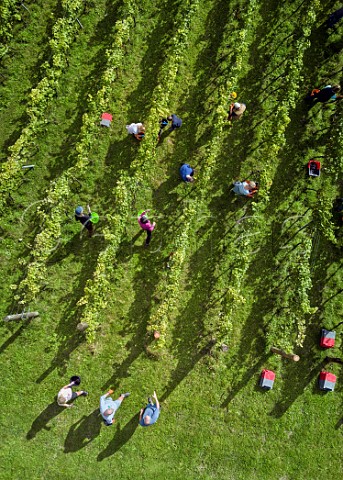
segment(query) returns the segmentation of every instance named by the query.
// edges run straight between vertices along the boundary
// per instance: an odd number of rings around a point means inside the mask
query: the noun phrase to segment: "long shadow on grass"
[[[8,150],[9,147],[15,144],[15,143],[22,133],[23,127],[28,121],[29,117],[25,111],[20,117],[21,118],[16,119],[15,124],[16,127],[12,132],[8,138],[5,140],[1,149],[1,156],[3,156],[5,162],[10,153]]]
[[[158,72],[166,57],[164,51],[169,49],[169,40],[173,35],[177,27],[174,21],[183,2],[179,1],[169,2],[164,0],[159,7],[160,9],[159,16],[154,19],[155,26],[143,40],[147,48],[145,53],[140,63],[140,69],[142,72],[142,77],[135,91],[128,97],[127,102],[129,106],[127,123],[141,121],[143,122],[150,108],[151,94],[156,86],[158,81]]]
[[[193,340],[184,336],[178,346],[178,353],[179,359],[177,367],[173,371],[170,379],[164,389],[164,391],[160,399],[161,403],[166,400],[169,396],[194,368],[198,362],[206,356],[211,354],[211,350],[215,342],[214,340],[209,340],[204,347],[197,349]],[[184,317],[182,319],[184,322]]]
[[[0,354],[8,348],[11,344],[15,342],[15,341],[28,327],[30,323],[30,320],[24,320],[25,323],[18,328],[0,347]]]
[[[285,359],[280,360],[283,366],[282,400],[275,405],[270,415],[281,417],[303,392],[306,387],[319,373],[323,366],[323,359],[324,353],[318,349],[318,332],[320,331],[322,296],[327,274],[327,270],[331,254],[328,249],[319,245],[319,252],[315,258],[311,258],[311,263],[315,262],[313,281],[313,288],[310,293],[311,299],[311,305],[319,307],[318,313],[308,317],[306,323],[306,337],[304,345],[296,352],[302,357],[298,364]],[[261,327],[261,332],[264,336],[268,330],[268,324],[263,323],[263,317],[273,310],[273,291],[282,288],[282,279],[273,268],[273,262],[269,265],[265,261],[271,251],[273,257],[277,255],[279,250],[282,246],[280,242],[274,243],[272,236],[262,247],[250,269],[248,276],[253,279],[252,284],[257,287],[256,296],[259,300],[255,309],[262,318]],[[257,370],[262,366],[261,362],[250,372],[257,374]],[[283,261],[288,261],[286,253]],[[244,386],[244,380],[241,385]]]
[[[197,73],[196,82],[192,87],[192,94],[186,96],[184,103],[179,109],[182,117],[185,121],[179,132],[174,132],[179,136],[177,147],[174,155],[176,158],[188,160],[192,157],[192,153],[208,142],[211,135],[211,121],[213,105],[212,101],[216,96],[216,79],[220,68],[216,60],[217,52],[224,40],[224,35],[226,31],[226,25],[238,7],[234,4],[225,6],[219,1],[214,4],[206,19],[204,34],[197,41],[206,41],[206,46],[199,54],[193,70]],[[208,93],[208,86],[213,86],[212,93]],[[204,118],[202,119],[199,124],[199,118]]]
[[[106,449],[99,453],[97,460],[99,462],[114,454],[118,451],[130,440],[134,433],[138,425],[139,415],[137,414],[131,418],[131,420],[121,429],[119,424],[116,425],[116,432],[113,439],[106,448]]]
[[[64,411],[65,409],[57,404],[55,399],[44,411],[40,413],[40,415],[36,418],[32,424],[30,429],[26,436],[27,439],[30,440],[34,438],[43,429],[48,431],[52,428],[48,424],[50,421]]]
[[[231,361],[229,366],[235,370],[235,376],[232,385],[230,385],[227,397],[221,403],[222,408],[226,408],[236,395],[243,388],[253,375],[257,375],[263,365],[264,367],[268,361],[270,354],[266,352],[266,346],[264,318],[266,314],[272,307],[272,303],[268,295],[268,291],[266,287],[266,281],[270,272],[270,265],[265,260],[269,258],[271,246],[269,237],[267,243],[264,249],[260,249],[253,262],[252,271],[245,275],[246,279],[256,278],[254,297],[255,300],[249,315],[246,320],[240,332],[240,342],[238,350]]]
[[[178,365],[173,371],[170,379],[160,399],[162,403],[187,376],[194,368],[198,362],[205,357],[212,354],[212,347],[217,343],[215,339],[204,336],[204,327],[203,322],[206,311],[208,305],[209,295],[212,285],[215,280],[213,277],[214,273],[213,263],[216,257],[216,251],[213,247],[213,237],[217,234],[211,232],[206,240],[200,240],[200,245],[195,247],[195,252],[189,260],[191,266],[189,275],[186,281],[185,292],[194,292],[187,298],[185,307],[181,309],[179,314],[176,319],[174,329],[174,339],[172,345],[173,355],[178,358]],[[219,236],[220,224],[220,220],[216,225],[216,232]]]
[[[155,195],[155,203],[158,204],[159,210],[162,214],[171,216],[179,214],[175,206],[175,195],[168,195],[171,188],[175,186],[176,178],[180,181],[178,173],[180,163],[185,162],[190,163],[193,168],[201,168],[202,147],[210,142],[212,130],[211,120],[213,107],[204,93],[209,84],[215,79],[216,67],[214,60],[217,50],[222,43],[226,24],[233,12],[233,7],[223,7],[222,2],[216,2],[206,18],[205,33],[198,41],[206,40],[206,46],[199,54],[193,70],[197,72],[196,81],[192,86],[192,93],[187,95],[183,104],[179,106],[177,112],[184,121],[180,130],[176,130],[169,135],[164,134],[160,142],[168,142],[176,144],[171,154],[167,154],[169,159],[168,181],[162,183]],[[192,186],[192,190],[189,185],[184,188],[195,193],[196,185]],[[203,115],[203,121],[198,121]],[[196,116],[192,112],[197,112]]]
[[[105,44],[104,41],[112,38],[114,26],[116,22],[119,18],[118,13],[122,10],[123,6],[123,0],[112,1],[114,0],[107,0],[104,11],[106,12],[105,15],[97,24],[93,34],[89,41],[91,45],[97,44],[98,45],[104,45],[104,48],[107,48],[106,42]],[[104,54],[103,50],[101,50],[100,55]],[[122,15],[119,16],[122,18]],[[123,14],[124,17],[124,11]]]
[[[325,365],[325,364],[321,358],[322,356],[316,345],[318,341],[318,335],[310,335],[308,331],[303,347],[299,352],[301,358],[299,362],[283,361],[283,368],[282,372],[283,386],[281,393],[282,400],[276,403],[270,414],[279,419],[303,393],[309,383],[313,381],[315,377],[318,377],[321,370]]]
[[[67,256],[62,255],[66,261],[68,255],[79,257],[82,255],[83,261],[81,270],[74,279],[75,282],[73,286],[72,292],[66,293],[64,298],[58,297],[58,302],[64,306],[61,316],[61,322],[56,326],[55,335],[58,338],[53,341],[52,348],[55,348],[55,343],[59,341],[57,352],[51,362],[50,367],[43,372],[35,382],[40,383],[53,371],[57,368],[62,376],[65,373],[71,353],[85,340],[84,335],[76,330],[76,325],[78,322],[78,317],[75,311],[77,302],[83,294],[85,285],[88,279],[92,276],[97,260],[99,252],[104,247],[104,242],[102,237],[98,237],[90,239],[85,237],[82,242],[82,249],[80,249],[80,237],[75,235],[68,247]],[[54,291],[47,289],[45,293],[48,297],[47,301],[49,301],[49,296],[53,294],[56,295]],[[60,254],[56,251],[56,257]],[[62,285],[60,282],[60,291]],[[46,350],[49,351],[49,345]],[[61,278],[57,279],[61,282]]]
[[[153,249],[154,237],[148,249],[145,249],[143,245],[136,248],[140,257],[132,283],[135,287],[135,298],[127,315],[126,324],[121,333],[124,335],[132,335],[131,339],[126,343],[125,349],[130,352],[122,362],[113,364],[113,374],[102,387],[102,391],[111,386],[114,390],[122,383],[123,379],[130,376],[129,370],[131,366],[140,355],[145,351],[152,339],[146,335],[147,323],[149,318],[151,306],[155,300],[153,296],[154,290],[164,269],[163,259],[163,255],[160,251],[155,254],[151,254],[149,249]],[[127,261],[131,258],[133,251],[136,247],[132,244],[126,245],[123,244],[118,256],[118,261]]]
[[[64,447],[64,453],[70,453],[78,451],[86,446],[90,443],[100,434],[101,424],[99,417],[99,410],[97,407],[92,413],[87,416],[85,415],[72,425],[65,440]]]
[[[14,235],[22,235],[26,240],[25,245],[22,244],[23,249],[16,248],[16,257],[12,259],[8,266],[10,273],[13,273],[13,266],[17,262],[19,258],[30,258],[31,247],[30,243],[37,232],[37,229],[32,230],[28,229],[19,233],[14,230],[10,233]],[[19,322],[24,322],[20,325],[17,320],[6,323],[6,329],[13,334],[0,346],[0,354],[8,348],[30,325],[32,321],[35,322],[34,318],[25,320],[19,320]],[[9,294],[9,304],[5,306],[5,302],[3,306],[6,310],[6,314],[20,314],[24,312],[23,307],[18,304],[18,300],[16,300]],[[16,279],[17,283],[26,276],[27,272],[25,268],[21,273],[21,277]],[[2,271],[3,275],[7,278],[4,268]],[[36,219],[34,214],[34,221]],[[22,206],[18,207],[22,209]],[[14,220],[18,220],[18,216],[17,218]]]
[[[116,123],[117,127],[125,132],[125,138],[111,143],[108,149],[105,162],[108,168],[105,175],[101,180],[97,186],[101,195],[105,200],[105,207],[110,207],[111,203],[111,192],[121,171],[119,170],[128,169],[139,147],[139,143],[131,137],[126,135],[125,125],[133,121],[143,121],[150,107],[151,96],[156,85],[159,70],[166,56],[160,52],[165,42],[172,34],[176,12],[177,12],[180,2],[173,2],[172,6],[169,2],[165,2],[165,9],[161,7],[159,17],[156,22],[156,26],[149,34],[145,41],[147,48],[146,52],[142,59],[140,68],[144,73],[142,79],[135,89],[123,102],[128,109],[126,115],[125,121],[123,121],[123,110],[117,111],[113,122],[122,122],[120,128]]]
[[[101,205],[104,211],[112,211],[115,207],[112,193],[118,180],[121,176],[121,172],[128,169],[138,150],[139,146],[137,141],[129,136],[126,136],[124,139],[116,141],[110,144],[105,159],[106,170],[100,181],[97,182],[96,188],[98,198],[101,198]]]

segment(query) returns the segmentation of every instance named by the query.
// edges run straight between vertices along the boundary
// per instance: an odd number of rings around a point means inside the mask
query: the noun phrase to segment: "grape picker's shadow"
[[[33,422],[29,431],[26,436],[27,440],[32,440],[37,434],[39,432],[43,429],[50,431],[51,427],[47,425],[52,419],[64,411],[64,408],[60,407],[56,402],[55,399],[51,404],[46,407],[44,411],[40,413],[40,414]]]
[[[101,425],[99,410],[97,407],[92,413],[87,416],[85,415],[74,424],[71,427],[65,440],[64,447],[64,453],[68,453],[75,452],[83,448],[93,441],[100,433]]]
[[[139,416],[138,413],[132,417],[130,421],[126,424],[124,428],[120,429],[120,424],[116,425],[116,433],[112,441],[108,445],[105,450],[99,453],[97,460],[98,462],[102,461],[106,458],[114,454],[128,442],[133,435],[138,425]]]

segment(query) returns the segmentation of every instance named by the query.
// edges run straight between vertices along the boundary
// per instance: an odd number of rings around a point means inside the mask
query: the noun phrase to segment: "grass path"
[[[323,160],[323,175],[310,183],[303,168],[305,158],[318,152],[328,157],[332,144],[339,153],[336,131],[340,106],[318,106],[307,112],[301,100],[308,87],[340,79],[341,55],[332,55],[332,45],[339,41],[341,30],[329,37],[320,29],[328,5],[320,1],[310,37],[312,44],[303,57],[295,103],[290,109],[291,120],[284,132],[285,139],[272,166],[274,180],[260,217],[253,212],[260,200],[243,204],[229,196],[231,179],[264,167],[264,154],[273,141],[273,112],[277,104],[285,101],[283,78],[291,64],[303,15],[308,7],[302,2],[258,2],[248,34],[249,54],[240,56],[236,38],[246,26],[247,0],[224,3],[205,0],[193,17],[188,47],[180,63],[175,83],[168,88],[169,108],[184,119],[182,128],[164,139],[146,168],[152,176],[133,179],[141,182],[130,199],[134,215],[125,226],[106,277],[111,283],[105,307],[100,314],[101,325],[91,346],[75,329],[80,314],[76,305],[111,239],[79,237],[79,225],[66,215],[60,247],[49,257],[46,284],[33,306],[42,316],[28,323],[1,325],[0,364],[6,373],[0,386],[3,447],[0,456],[0,478],[15,480],[21,478],[60,479],[69,471],[82,468],[87,479],[116,474],[124,479],[155,477],[159,480],[201,479],[240,480],[295,480],[300,478],[334,480],[343,475],[341,456],[341,365],[324,366],[338,375],[336,391],[325,395],[317,389],[317,377],[327,353],[318,349],[318,332],[323,325],[333,329],[343,313],[341,296],[342,266],[340,248],[324,236],[317,200],[328,202],[342,188],[333,160]],[[99,131],[87,177],[79,177],[66,208],[68,216],[75,204],[90,201],[103,217],[96,231],[101,234],[112,224],[119,207],[112,196],[120,177],[128,182],[127,174],[142,162],[142,148],[125,135],[125,122],[144,120],[151,110],[151,101],[176,28],[175,19],[185,4],[161,1],[140,7],[123,66],[113,86],[113,129]],[[96,88],[97,71],[104,65],[102,33],[112,24],[118,3],[106,2],[92,7],[87,21],[94,34],[85,27],[73,46],[58,98],[51,103],[52,123],[47,125],[46,144],[39,140],[43,153],[51,156],[41,177],[36,171],[15,198],[20,211],[10,208],[4,219],[0,254],[3,266],[1,313],[7,314],[13,299],[9,285],[26,275],[17,264],[22,256],[27,263],[30,245],[37,232],[34,212],[21,223],[33,183],[38,187],[32,198],[42,199],[51,181],[73,164],[87,95]],[[303,347],[297,348],[301,361],[293,364],[267,354],[268,342],[282,333],[273,311],[298,293],[297,262],[301,248],[311,240],[312,248],[306,263],[311,273],[310,302],[318,311],[305,317],[306,335]],[[184,245],[185,258],[181,265],[176,308],[169,316],[166,344],[157,360],[152,354],[151,336],[147,335],[153,312],[167,297],[173,269],[166,269],[166,258],[176,245],[192,204],[199,215],[189,221],[189,236]],[[210,157],[218,130],[213,121],[220,118],[224,80],[229,80],[239,57],[243,62],[235,89],[248,108],[242,121],[231,129],[224,124],[215,158]],[[116,393],[132,391],[119,410],[115,426],[106,429],[98,419],[98,396],[112,385]],[[61,411],[55,404],[54,393],[75,373],[82,376],[82,385],[91,395],[78,400],[75,408]],[[137,413],[155,388],[163,404],[159,423],[148,429],[137,428]],[[135,213],[150,205],[158,224],[150,249],[143,249]],[[273,368],[277,374],[274,390],[265,394],[257,386],[261,368]],[[217,336],[222,312],[230,319],[226,354],[211,340]],[[180,184],[177,172],[182,160],[197,168],[197,184]],[[341,343],[338,326],[336,348],[328,354],[340,357]],[[81,68],[89,47],[92,71]],[[246,242],[239,237],[260,228],[259,234]],[[232,287],[246,302],[234,304]],[[316,74],[313,52],[320,52]],[[208,191],[199,191],[208,175]],[[242,265],[245,245],[250,256]],[[61,131],[60,120],[66,120],[66,131]],[[13,406],[20,410],[20,420],[13,412]],[[228,41],[227,32],[235,32]]]

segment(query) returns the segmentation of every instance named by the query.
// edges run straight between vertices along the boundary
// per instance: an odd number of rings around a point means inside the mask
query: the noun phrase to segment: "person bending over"
[[[135,137],[136,139],[140,141],[144,138],[145,134],[145,128],[143,124],[141,123],[131,123],[130,125],[126,125],[126,130],[127,128],[128,133]]]
[[[258,187],[255,182],[247,180],[246,181],[240,182],[239,181],[235,182],[234,182],[232,190],[235,194],[252,198],[257,191]]]
[[[179,170],[182,180],[186,182],[193,182],[194,180],[194,169],[188,164],[182,164]]]
[[[237,120],[241,119],[243,114],[246,109],[246,105],[244,103],[240,103],[236,102],[237,103],[232,103],[228,112],[228,116],[227,120],[231,121],[233,120]]]

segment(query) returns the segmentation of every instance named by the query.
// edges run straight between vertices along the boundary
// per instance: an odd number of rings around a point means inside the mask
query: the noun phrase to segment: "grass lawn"
[[[34,134],[19,164],[35,163],[35,169],[20,175],[17,188],[7,194],[0,227],[0,316],[22,312],[22,286],[33,262],[39,260],[39,241],[50,226],[41,213],[53,215],[55,206],[49,200],[56,182],[69,171],[67,193],[55,200],[65,214],[59,225],[61,233],[42,261],[42,276],[37,282],[38,294],[24,309],[41,313],[36,319],[0,323],[1,409],[0,480],[61,480],[71,474],[94,480],[112,475],[123,479],[192,480],[337,480],[343,476],[342,365],[325,361],[325,356],[342,357],[342,234],[332,216],[333,201],[343,196],[342,169],[342,103],[315,104],[310,110],[302,99],[313,88],[342,82],[342,21],[331,31],[322,26],[330,13],[342,6],[335,0],[315,0],[309,5],[301,0],[215,0],[135,1],[89,0],[78,17],[81,24],[66,51],[67,63],[41,117],[46,121]],[[52,65],[51,40],[57,20],[65,16],[65,2],[26,0],[22,21],[16,21],[0,69],[0,158],[5,168],[13,146],[29,123],[30,94]],[[73,170],[87,135],[85,114],[93,115],[92,102],[101,97],[114,118],[110,129],[95,129],[87,156],[87,172]],[[99,398],[111,387],[115,398],[124,392],[131,392],[116,414],[114,426],[105,428],[98,413]],[[126,18],[133,18],[128,42],[118,48],[123,57],[109,88],[102,89],[109,68],[108,55],[117,48],[118,30]],[[75,408],[63,409],[56,404],[56,393],[77,373],[89,395],[75,400]],[[148,429],[138,426],[138,413],[155,389],[162,405],[159,421]],[[74,219],[74,207],[88,204],[101,216],[90,239]],[[254,199],[237,198],[230,191],[232,181],[249,178],[260,182],[260,190]],[[155,143],[159,117],[175,113],[183,119],[183,126]],[[148,249],[136,219],[138,211],[148,208],[157,226]],[[241,121],[230,124],[224,120],[232,92],[248,106]],[[323,368],[338,376],[334,393],[325,393],[318,389],[318,376]],[[124,125],[141,121],[147,124],[146,138],[141,143],[128,136]],[[336,330],[336,346],[330,351],[318,347],[322,327]],[[260,373],[265,367],[277,373],[273,391],[263,391],[259,386]],[[180,183],[178,168],[184,162],[196,169],[194,184]],[[309,178],[306,169],[308,159],[319,156],[323,166],[320,177]],[[272,345],[301,356],[297,363],[270,353]],[[86,317],[96,326],[94,336],[75,328]],[[92,130],[105,108],[100,103]],[[162,333],[159,341],[152,338],[155,327]]]

